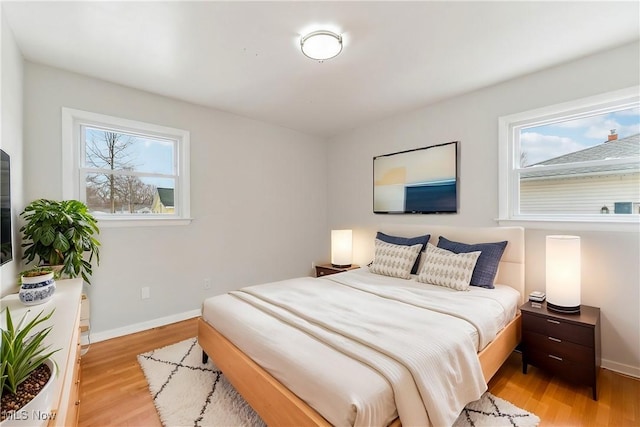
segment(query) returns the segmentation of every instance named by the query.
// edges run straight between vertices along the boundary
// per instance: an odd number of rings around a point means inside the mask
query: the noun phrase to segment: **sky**
[[[614,128],[619,139],[640,133],[640,108],[623,110],[552,124],[528,128],[521,130],[520,137],[521,148],[526,154],[526,165],[530,165],[566,154],[578,151],[603,143],[608,140],[608,136]]]

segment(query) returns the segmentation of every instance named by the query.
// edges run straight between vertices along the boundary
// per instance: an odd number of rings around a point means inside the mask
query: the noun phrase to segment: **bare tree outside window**
[[[86,146],[87,164],[98,169],[123,170],[131,167],[133,160],[129,149],[134,142],[134,138],[130,136],[114,132],[92,130],[86,133],[91,135],[87,142]],[[117,182],[117,177],[113,174],[106,175],[96,175],[89,178],[87,184],[103,202],[108,201],[111,213],[115,213],[116,209],[116,200],[118,193],[122,194],[122,190],[118,188],[121,184]]]
[[[86,204],[89,209],[98,219],[115,227],[146,224],[181,225],[190,223],[190,179],[189,175],[190,155],[190,133],[186,130],[91,112],[62,107],[63,145],[63,197],[77,199]]]
[[[156,187],[152,185],[146,184],[137,176],[126,175],[117,177],[116,181],[115,190],[117,196],[121,200],[123,205],[126,204],[129,213],[134,213],[140,207],[151,206],[156,191]]]
[[[163,144],[164,142],[116,131],[85,127],[85,161],[88,171],[86,175],[86,192],[87,204],[91,209],[111,213],[151,213],[157,193],[158,184],[166,185],[157,178],[153,168],[167,169],[166,165],[152,165],[158,160],[145,158],[143,154],[146,147]],[[169,160],[163,161],[171,166],[172,158],[170,153]]]

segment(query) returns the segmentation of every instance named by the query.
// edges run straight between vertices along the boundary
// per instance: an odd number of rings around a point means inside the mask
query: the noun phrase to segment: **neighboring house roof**
[[[616,172],[636,171],[639,169],[637,163],[621,165],[582,167],[552,171],[535,171],[535,166],[542,166],[564,164],[611,159],[617,159],[628,158],[638,160],[640,157],[640,133],[627,137],[605,142],[601,144],[582,150],[560,156],[538,163],[529,166],[523,179],[532,178],[549,178],[554,177],[590,174],[595,174],[615,171]]]
[[[541,165],[547,165],[573,163],[578,162],[619,158],[623,158],[636,157],[640,156],[640,134],[636,134],[628,137],[602,143],[586,149],[567,154],[541,162],[535,164],[530,166]]]
[[[174,207],[174,189],[170,188],[164,188],[158,187],[157,190],[160,201],[165,207]]]

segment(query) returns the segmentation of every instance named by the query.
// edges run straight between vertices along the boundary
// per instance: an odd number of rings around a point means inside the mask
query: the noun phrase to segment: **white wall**
[[[100,238],[102,245],[100,266],[95,269],[90,288],[92,331],[98,335],[199,309],[203,298],[250,284],[311,274],[311,262],[326,259],[327,225],[326,195],[327,179],[326,143],[322,139],[222,112],[182,102],[37,64],[25,62],[25,203],[40,197],[61,199],[61,107],[67,107],[184,129],[191,131],[191,210],[193,221],[189,226],[127,228],[102,228]],[[151,298],[143,301],[140,297],[140,288],[150,286]],[[204,278],[212,279],[213,289],[204,292]]]
[[[13,239],[13,260],[0,267],[0,292],[3,296],[16,290],[17,282],[17,275],[19,274],[21,253],[17,231],[18,216],[24,206],[23,201],[23,181],[22,177],[23,169],[23,100],[22,96],[23,84],[23,60],[22,55],[17,46],[12,32],[0,8],[1,56],[0,79],[0,147],[10,155],[11,163],[12,226],[14,230]]]
[[[334,228],[354,228],[354,261],[362,264],[370,261],[373,231],[379,223],[446,224],[466,226],[495,226],[498,213],[498,117],[640,84],[639,45],[635,43],[453,98],[414,112],[387,119],[352,131],[331,139],[329,150],[329,227]],[[562,232],[581,235],[583,248],[582,299],[583,304],[601,307],[603,356],[606,366],[640,376],[640,266],[640,242],[638,233],[526,229],[526,290],[544,289],[544,235]],[[461,184],[460,211],[457,215],[401,216],[376,215],[372,213],[372,157],[379,155],[453,140],[461,140],[460,180]]]

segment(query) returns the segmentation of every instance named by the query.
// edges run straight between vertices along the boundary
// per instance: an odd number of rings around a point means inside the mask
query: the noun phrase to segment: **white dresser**
[[[31,309],[34,316],[42,310],[46,315],[55,308],[54,314],[43,327],[54,325],[46,340],[46,344],[51,345],[50,349],[61,349],[53,355],[60,371],[55,380],[52,411],[53,416],[48,425],[49,427],[66,426],[77,426],[79,411],[80,355],[80,309],[82,289],[82,279],[56,280],[56,291],[52,299],[46,303],[29,307],[23,305],[19,300],[17,294],[8,295],[1,300],[2,308],[9,307],[14,320],[22,317],[27,310]]]

